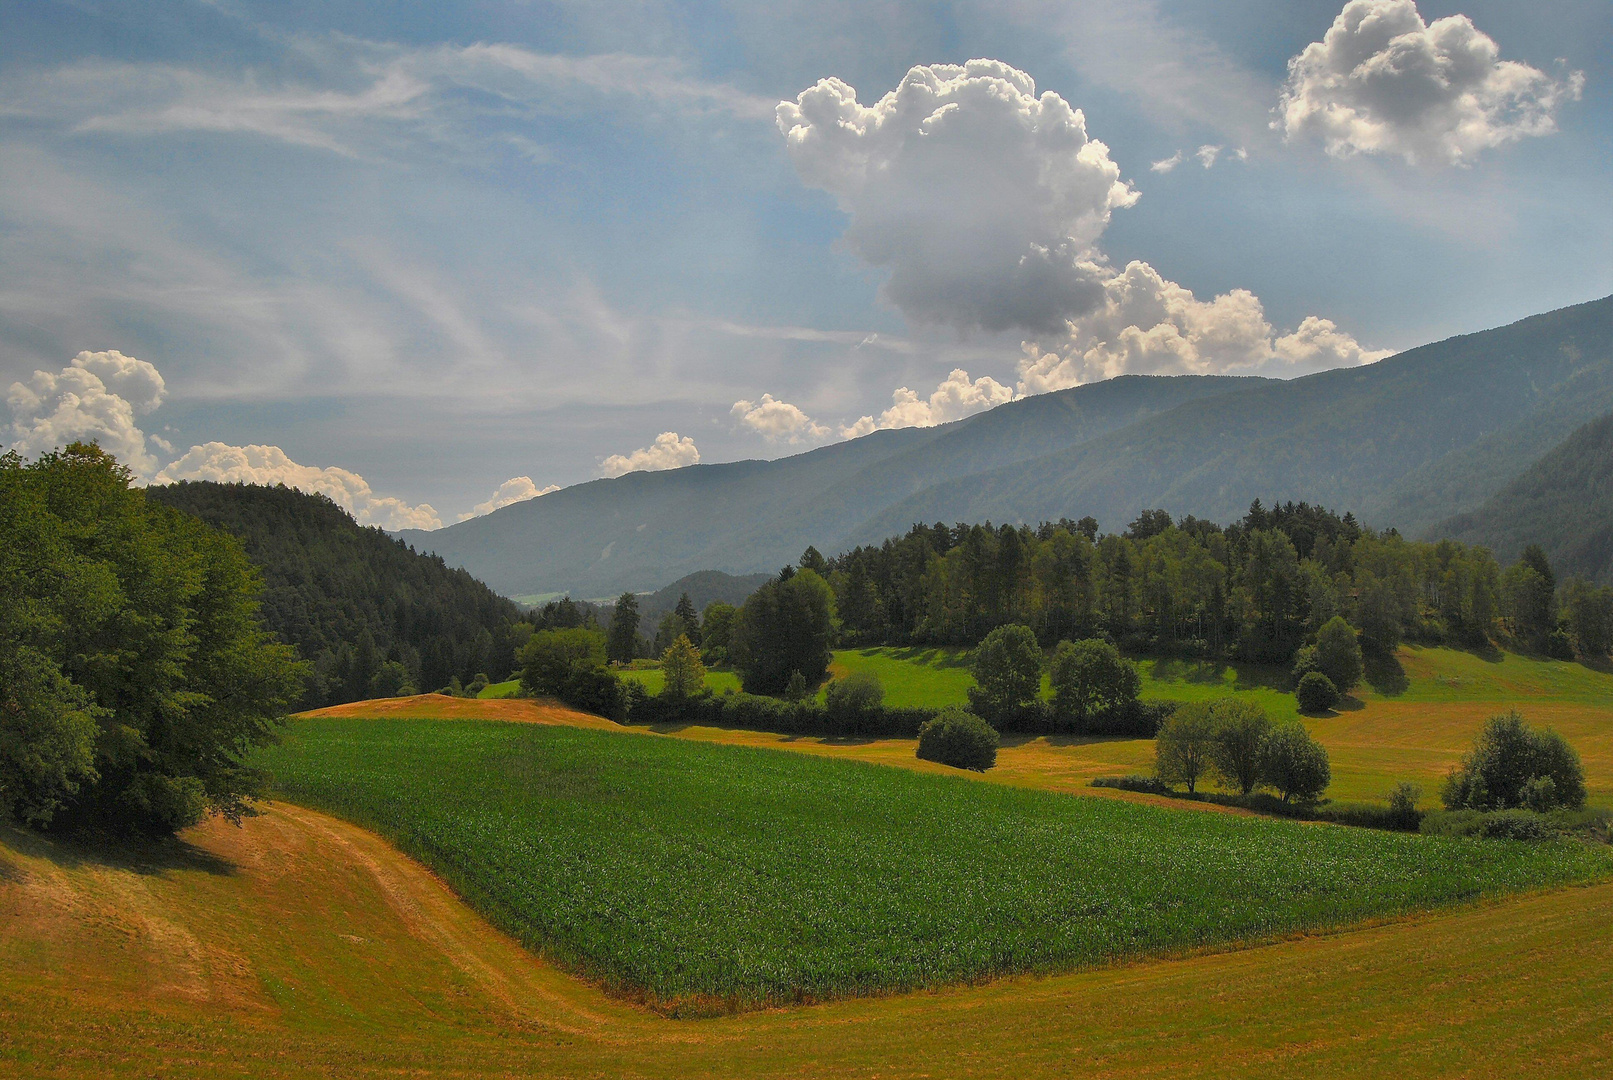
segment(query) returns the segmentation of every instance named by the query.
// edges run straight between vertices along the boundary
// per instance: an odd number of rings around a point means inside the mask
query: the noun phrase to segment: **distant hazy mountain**
[[[1429,530],[1432,537],[1448,537],[1489,546],[1503,562],[1514,560],[1526,545],[1537,542],[1544,548],[1560,578],[1580,577],[1606,584],[1613,583],[1613,413],[1580,428],[1476,510],[1455,517]]]
[[[1354,511],[1367,523],[1418,533],[1451,515],[1476,509],[1576,427],[1613,406],[1613,303],[1613,297],[1418,348],[1367,367],[1326,372],[1291,381],[1217,377],[1126,377],[1014,402],[945,427],[884,432],[772,462],[747,461],[585,483],[436,532],[401,534],[422,550],[433,550],[509,595],[566,590],[589,596],[651,588],[700,568],[739,573],[773,570],[812,543],[826,553],[905,531],[914,521],[1027,521],[1092,515],[1113,530],[1151,506],[1226,522],[1241,516],[1253,499],[1311,501]]]
[[[574,486],[434,532],[406,531],[396,534],[423,551],[435,551],[451,564],[463,566],[506,596],[568,591],[579,598],[658,588],[685,574],[708,568],[738,574],[774,570],[797,557],[811,543],[830,553],[862,523],[900,499],[943,481],[1063,450],[1197,398],[1225,393],[1256,380],[1215,377],[1127,377],[1018,401],[946,426],[884,431],[771,462],[748,461],[628,475]]]

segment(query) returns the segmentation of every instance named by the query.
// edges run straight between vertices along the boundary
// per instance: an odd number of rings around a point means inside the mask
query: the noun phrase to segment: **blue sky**
[[[1569,0],[1540,5],[1373,0],[1357,13],[1431,28],[1399,39],[1394,79],[1339,88],[1326,69],[1353,37],[1291,76],[1289,60],[1323,44],[1344,0],[1097,3],[285,3],[179,0],[162,3],[23,2],[0,7],[0,387],[10,386],[12,436],[24,451],[75,433],[145,440],[147,474],[285,477],[331,493],[377,524],[456,520],[515,477],[504,498],[636,467],[780,455],[882,424],[938,422],[1022,394],[1131,370],[1303,374],[1612,293],[1613,5]],[[925,117],[896,105],[845,146],[805,120],[799,145],[786,139],[774,109],[835,76],[867,111],[919,65],[957,65],[989,57],[999,68],[932,72],[927,108],[950,101],[960,126],[923,157],[897,137]],[[1425,104],[1406,64],[1455,49],[1480,60],[1466,118]],[[1051,250],[1051,279],[1006,276],[1019,250]],[[1098,200],[1056,213],[1034,209],[1053,189]],[[1463,14],[1483,39],[1440,19]]]

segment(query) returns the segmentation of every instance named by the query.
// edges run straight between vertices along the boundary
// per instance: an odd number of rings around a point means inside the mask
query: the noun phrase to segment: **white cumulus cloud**
[[[826,438],[832,433],[828,427],[815,421],[796,405],[773,398],[770,394],[764,393],[758,403],[747,400],[735,401],[730,413],[740,424],[763,435],[770,442],[787,442],[793,444]]]
[[[966,370],[959,368],[952,371],[926,399],[904,385],[893,392],[893,405],[877,417],[867,415],[839,429],[844,438],[855,438],[879,429],[932,426],[957,420],[1010,401],[1015,397],[1013,389],[989,377],[972,380]]]
[[[549,485],[540,489],[529,476],[517,476],[503,482],[486,501],[476,504],[471,512],[460,514],[457,520],[464,521],[476,517],[483,516],[503,507],[535,498],[560,489],[560,485]]]
[[[1050,331],[1102,301],[1091,249],[1117,208],[1131,206],[1137,198],[1103,143],[1088,137],[1084,115],[1054,92],[1038,94],[1031,76],[997,60],[971,60],[965,65],[914,66],[894,91],[865,107],[852,87],[837,78],[825,79],[777,107],[777,122],[802,181],[833,194],[850,218],[845,241],[864,261],[891,272],[882,292],[906,316],[920,322],[970,329]]]
[[[159,407],[166,392],[164,380],[154,365],[114,351],[81,352],[57,374],[37,369],[27,382],[16,382],[10,386],[6,400],[13,416],[13,449],[24,454],[45,452],[76,440],[95,441],[139,475],[148,478],[157,466],[147,447],[147,438],[134,419]]]
[[[1397,154],[1414,163],[1465,164],[1481,151],[1526,137],[1554,133],[1558,106],[1580,97],[1585,77],[1577,71],[1556,79],[1527,64],[1501,60],[1499,46],[1462,14],[1425,22],[1413,0],[1349,0],[1321,41],[1312,43],[1291,60],[1273,126],[1287,137],[1319,136],[1329,153],[1341,157],[1362,153]]]
[[[631,472],[668,470],[700,463],[700,454],[693,439],[688,437],[681,437],[675,432],[660,433],[649,447],[638,449],[627,455],[611,455],[602,462],[602,474],[607,477],[617,477]]]
[[[341,468],[306,466],[292,461],[280,447],[259,445],[233,446],[217,441],[192,447],[181,457],[156,475],[157,483],[171,483],[185,480],[256,484],[270,486],[281,484],[304,491],[323,494],[354,515],[359,524],[379,526],[390,531],[407,528],[440,529],[442,521],[430,504],[411,505],[397,498],[376,496],[362,476]]]
[[[1166,279],[1147,263],[1134,261],[1106,281],[1103,307],[1068,324],[1068,339],[1049,348],[1027,341],[1019,368],[1021,394],[1046,392],[1126,374],[1197,374],[1252,373],[1291,377],[1330,368],[1370,363],[1390,355],[1392,351],[1367,349],[1329,320],[1308,316],[1293,333],[1277,336],[1257,296],[1240,288],[1202,301],[1184,286]]]
[[[1183,160],[1183,152],[1179,150],[1170,157],[1153,162],[1150,167],[1151,171],[1159,173],[1168,173],[1175,169]]]

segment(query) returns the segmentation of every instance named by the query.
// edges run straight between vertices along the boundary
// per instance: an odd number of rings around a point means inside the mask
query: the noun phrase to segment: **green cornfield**
[[[1539,845],[1431,838],[1150,806],[1019,789],[842,760],[625,733],[497,722],[321,719],[297,722],[285,742],[260,754],[280,796],[370,826],[438,873],[492,921],[543,955],[618,994],[678,1016],[888,992],[1018,973],[1050,972],[1342,924],[1519,889],[1594,879],[1613,870],[1607,851],[1572,842]]]

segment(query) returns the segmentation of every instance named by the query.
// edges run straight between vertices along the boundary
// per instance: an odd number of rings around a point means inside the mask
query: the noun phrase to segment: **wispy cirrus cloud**
[[[725,115],[763,123],[771,118],[776,102],[691,73],[680,59],[615,53],[579,56],[537,52],[517,45],[497,43],[416,48],[335,36],[293,42],[300,61],[296,77],[270,69],[220,70],[202,64],[140,63],[86,60],[0,79],[0,116],[56,125],[70,134],[144,136],[191,132],[253,136],[353,157],[376,156],[424,136],[439,142],[462,142],[471,137],[462,119],[471,114],[486,116],[513,109],[517,115],[629,105],[637,109]],[[514,134],[483,132],[489,142],[507,145]]]

